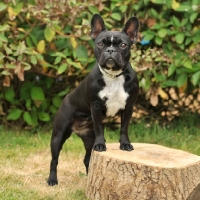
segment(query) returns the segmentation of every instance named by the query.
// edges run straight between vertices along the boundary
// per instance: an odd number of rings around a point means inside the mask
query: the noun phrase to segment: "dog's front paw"
[[[94,150],[96,151],[103,152],[101,151],[106,151],[107,149],[106,150],[106,145],[104,144],[95,144],[93,147]]]
[[[56,179],[57,180],[51,179],[49,178],[47,182],[49,186],[59,185],[58,184],[58,180]]]
[[[124,151],[125,150],[126,151],[130,151],[134,150],[134,147],[129,143],[121,143],[120,145],[120,149]]]
[[[50,175],[47,181],[48,185],[51,186],[57,185],[58,183],[57,177],[54,175]]]

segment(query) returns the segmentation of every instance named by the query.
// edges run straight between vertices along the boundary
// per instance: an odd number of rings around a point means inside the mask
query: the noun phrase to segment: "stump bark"
[[[200,200],[200,157],[183,151],[165,147],[163,146],[152,144],[147,144],[137,143],[133,144],[135,150],[130,152],[119,150],[119,144],[112,143],[114,144],[107,144],[107,152],[101,152],[93,151],[91,157],[87,183],[87,197],[91,200]]]

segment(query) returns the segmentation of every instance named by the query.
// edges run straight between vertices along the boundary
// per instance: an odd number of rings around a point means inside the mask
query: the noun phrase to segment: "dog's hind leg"
[[[69,138],[71,134],[71,130],[70,129],[66,131],[65,131],[64,135],[63,133],[61,138],[58,133],[58,135],[53,134],[52,136],[51,143],[51,151],[52,159],[50,165],[50,174],[47,182],[49,183],[47,184],[52,186],[58,184],[57,175],[57,168],[59,155],[63,145],[66,140],[67,139]]]
[[[50,165],[50,174],[47,183],[52,186],[58,184],[57,175],[57,168],[59,155],[63,145],[65,142],[70,136],[72,132],[71,127],[71,117],[69,117],[69,112],[67,113],[68,115],[66,115],[66,110],[61,107],[63,106],[61,106],[54,120],[53,130],[52,134],[51,143],[51,151],[52,159]]]
[[[95,140],[95,135],[94,130],[89,130],[86,134],[82,135],[79,135],[81,138],[84,144],[84,145],[86,152],[83,162],[84,162],[86,168],[86,172],[88,175],[89,161],[90,163],[91,151],[92,151]]]

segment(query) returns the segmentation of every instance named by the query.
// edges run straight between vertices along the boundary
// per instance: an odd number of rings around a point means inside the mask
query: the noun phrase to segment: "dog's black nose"
[[[113,47],[108,47],[106,51],[110,54],[111,54],[116,51],[115,50]]]

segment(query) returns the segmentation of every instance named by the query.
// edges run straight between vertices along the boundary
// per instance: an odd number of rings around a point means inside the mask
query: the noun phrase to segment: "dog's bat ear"
[[[105,30],[106,30],[106,28],[103,20],[99,14],[95,14],[92,18],[91,23],[91,28],[90,37],[94,40],[96,39],[100,32],[101,32]]]
[[[132,42],[132,44],[137,42],[138,35],[139,21],[137,18],[138,17],[134,17],[130,18],[126,23],[125,26],[122,31],[126,33],[128,35]]]

